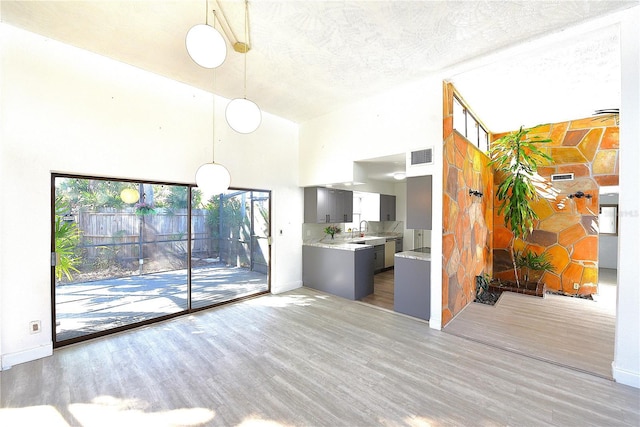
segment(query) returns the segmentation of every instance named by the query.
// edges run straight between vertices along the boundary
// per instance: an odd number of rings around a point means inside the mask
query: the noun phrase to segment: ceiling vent
[[[554,182],[570,181],[574,180],[574,174],[572,173],[566,173],[564,174],[552,174],[551,177],[551,181]]]

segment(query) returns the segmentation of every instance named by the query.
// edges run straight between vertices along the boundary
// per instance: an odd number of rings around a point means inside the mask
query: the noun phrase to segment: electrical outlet
[[[580,288],[580,284],[578,283],[574,283],[573,285],[573,289],[575,290],[579,290]]]
[[[31,321],[29,324],[29,329],[31,334],[35,334],[40,333],[41,329],[41,322],[38,320],[34,321]]]

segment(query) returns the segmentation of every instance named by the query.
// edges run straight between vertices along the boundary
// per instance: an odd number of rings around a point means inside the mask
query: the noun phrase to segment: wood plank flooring
[[[512,351],[521,354],[584,371],[610,379],[612,375],[611,365],[614,355],[615,319],[615,307],[588,300],[548,294],[543,298],[505,292],[495,306],[474,303],[470,304],[444,328],[445,332]]]
[[[305,288],[278,295],[268,295],[56,350],[54,356],[15,366],[0,373],[0,423],[3,427],[39,425],[56,426],[226,426],[239,425],[300,426],[440,426],[551,425],[638,426],[640,422],[640,391],[611,381],[488,346],[429,328],[425,322]]]
[[[390,269],[374,275],[374,293],[365,297],[360,301],[370,304],[390,310],[394,310],[394,268]]]

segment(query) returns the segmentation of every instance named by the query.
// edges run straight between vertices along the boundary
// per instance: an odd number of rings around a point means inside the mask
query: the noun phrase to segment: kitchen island
[[[303,262],[303,285],[315,289],[352,300],[359,300],[372,293],[374,289],[374,246],[366,244],[348,243],[305,243],[302,248]]]
[[[412,250],[396,253],[395,258],[394,299],[394,311],[429,321],[430,316],[430,279],[431,259],[430,248],[420,248]]]

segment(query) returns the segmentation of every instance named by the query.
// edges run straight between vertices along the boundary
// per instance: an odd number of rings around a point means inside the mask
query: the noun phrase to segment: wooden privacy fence
[[[89,259],[94,259],[102,255],[105,250],[109,251],[114,258],[122,260],[139,258],[142,247],[144,257],[149,245],[161,245],[162,252],[187,256],[187,222],[189,218],[186,209],[179,209],[168,212],[163,209],[156,209],[156,214],[140,216],[133,211],[125,211],[107,208],[99,211],[81,211],[78,215],[78,223],[81,234],[81,247],[84,251],[84,256]],[[212,239],[211,228],[207,224],[207,211],[203,209],[193,209],[192,214],[192,252],[193,256],[210,257],[217,256],[217,244],[216,239]]]

